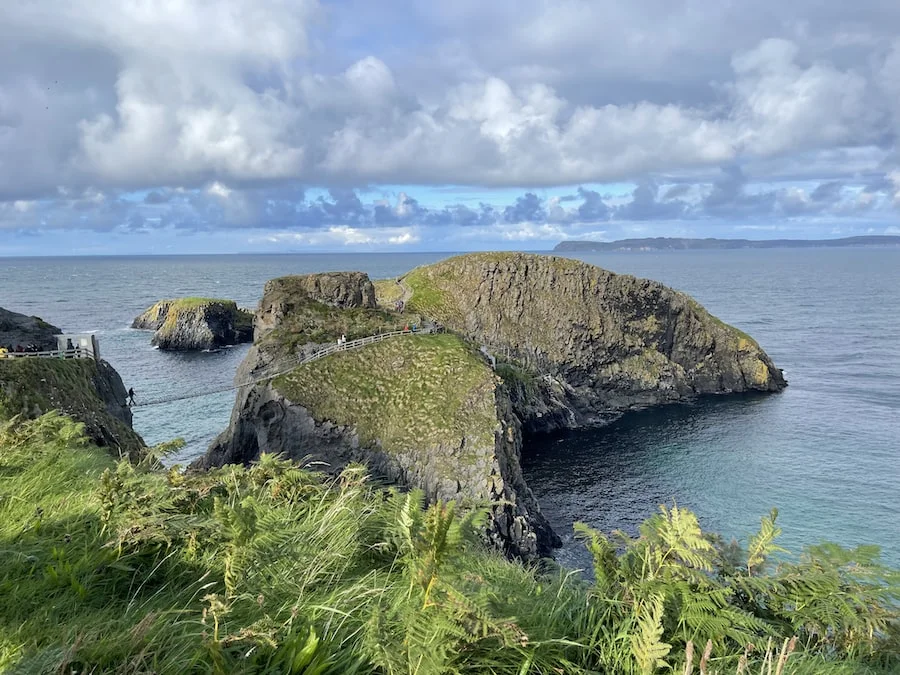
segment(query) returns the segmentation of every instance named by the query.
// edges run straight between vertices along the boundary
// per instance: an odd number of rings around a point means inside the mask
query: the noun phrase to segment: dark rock
[[[252,341],[252,315],[238,308],[233,301],[188,298],[184,299],[160,301],[134,320],[132,328],[155,330],[151,343],[163,350],[181,351],[198,350],[210,350],[225,346]]]
[[[521,474],[522,430],[533,433],[606,424],[626,411],[710,394],[752,390],[777,391],[787,385],[779,371],[752,338],[712,317],[691,298],[651,281],[615,274],[566,258],[513,254],[473,254],[417,269],[402,278],[402,286],[413,312],[441,322],[460,336],[405,337],[330,357],[326,368],[320,360],[279,378],[240,389],[229,426],[196,467],[250,462],[266,451],[338,469],[351,461],[360,461],[388,480],[424,490],[428,499],[475,500],[492,504],[487,539],[507,554],[528,559],[547,554],[558,542]],[[290,337],[316,335],[316,321],[337,321],[320,307],[341,307],[348,315],[375,307],[374,289],[366,276],[358,273],[279,278],[268,283],[256,317],[256,340],[238,374],[239,382],[283,372],[304,346],[291,343]],[[460,381],[472,382],[454,420],[436,422],[435,406],[445,405],[449,388]],[[403,351],[426,344],[447,344],[456,359],[426,366]],[[476,348],[481,345],[496,360],[496,377]],[[403,392],[395,409],[384,410],[384,402],[393,392]],[[398,442],[398,425],[410,420],[415,429]],[[361,402],[381,407],[375,416]],[[471,421],[478,416],[485,421],[480,427]],[[411,393],[407,383],[422,383]]]
[[[49,351],[57,349],[57,342],[56,335],[62,334],[62,330],[34,316],[28,316],[0,308],[0,347],[12,347],[34,345],[41,351]]]
[[[551,256],[491,253],[460,256],[412,271],[404,280],[414,290],[410,304],[479,344],[483,344],[499,359],[501,373],[506,362],[522,370],[531,381],[528,391],[512,386],[514,403],[527,431],[537,431],[604,425],[625,411],[692,399],[700,395],[750,391],[778,391],[787,386],[781,372],[753,339],[712,316],[690,297],[649,280],[614,274],[579,261]],[[429,301],[419,308],[417,295]]]

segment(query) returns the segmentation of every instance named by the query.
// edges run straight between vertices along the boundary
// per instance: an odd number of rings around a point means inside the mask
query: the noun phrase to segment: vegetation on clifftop
[[[130,454],[136,457],[144,451],[143,441],[126,423],[109,413],[106,401],[101,399],[97,382],[102,379],[97,362],[90,359],[19,358],[15,359],[0,359],[0,419],[20,415],[34,417],[53,410],[59,410],[85,423],[91,436],[105,439],[114,454]],[[110,401],[114,405],[126,406],[124,390],[121,401]]]
[[[458,445],[461,438],[466,437],[471,445],[494,446],[494,430],[498,427],[493,374],[483,358],[457,336],[448,334],[424,335],[403,336],[337,354],[302,366],[274,381],[275,388],[293,402],[307,407],[314,418],[355,427],[363,444],[374,443],[378,440],[385,451],[390,452],[441,445]]]
[[[0,671],[12,673],[261,673],[348,674],[539,673],[554,674],[695,672],[707,644],[706,673],[889,674],[899,667],[897,575],[879,566],[874,548],[815,547],[796,563],[772,563],[778,529],[771,515],[743,551],[701,533],[694,516],[681,508],[665,509],[642,526],[639,538],[613,542],[586,528],[579,528],[594,558],[595,585],[561,571],[544,573],[504,559],[480,546],[477,533],[481,513],[461,514],[453,504],[422,505],[421,493],[385,490],[369,482],[357,466],[330,480],[265,455],[253,468],[233,467],[189,475],[116,460],[87,443],[81,427],[65,417],[49,414],[31,422],[16,418],[0,425]],[[694,671],[682,667],[691,652]]]
[[[259,342],[261,346],[292,351],[309,343],[324,344],[334,342],[343,335],[347,341],[380,333],[403,329],[405,322],[405,318],[380,309],[360,308],[336,308],[311,299],[295,307],[290,315],[284,318],[278,327],[266,333]]]

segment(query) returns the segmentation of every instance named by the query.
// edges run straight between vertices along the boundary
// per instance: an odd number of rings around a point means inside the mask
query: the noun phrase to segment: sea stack
[[[211,350],[252,340],[252,313],[239,309],[234,301],[202,298],[183,298],[159,301],[134,320],[132,328],[156,331],[150,342],[162,350],[180,351],[201,350]]]

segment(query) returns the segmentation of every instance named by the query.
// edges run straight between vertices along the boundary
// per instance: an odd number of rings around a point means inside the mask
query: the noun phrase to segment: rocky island
[[[133,321],[132,328],[155,331],[151,343],[163,350],[181,351],[198,350],[208,350],[251,341],[253,333],[251,313],[238,308],[235,301],[204,298],[182,298],[158,301]]]
[[[465,255],[413,270],[400,279],[374,283],[358,272],[280,278],[267,283],[256,317],[255,343],[240,369],[238,380],[264,379],[239,391],[230,425],[196,465],[204,467],[253,462],[262,453],[275,453],[338,470],[350,462],[362,462],[389,481],[423,489],[427,498],[492,504],[487,537],[507,554],[527,559],[546,555],[558,542],[521,474],[520,457],[524,434],[602,425],[631,409],[688,400],[701,395],[749,391],[777,392],[786,385],[780,371],[752,338],[710,315],[692,298],[655,282],[619,275],[567,258],[507,253]],[[341,337],[360,337],[410,326],[443,325],[447,333],[422,335],[410,333],[297,366],[302,356]],[[404,315],[386,310],[397,298],[405,303]]]
[[[110,364],[102,360],[84,359],[32,358],[0,358],[0,418],[21,415],[26,418],[35,418],[49,411],[57,410],[84,424],[87,436],[98,445],[118,456],[140,457],[145,448],[143,440],[132,428],[132,413],[126,402],[126,390],[118,373]],[[0,308],[0,344],[33,344],[42,349],[53,350],[57,347],[56,335],[63,334],[62,330],[36,317],[30,317]]]
[[[785,383],[752,339],[716,321],[687,297],[657,285],[550,258],[484,255],[457,258],[374,284],[360,272],[288,277],[268,282],[257,316],[257,340],[244,366],[265,380],[240,392],[231,426],[206,461],[250,463],[188,473],[154,464],[150,455],[119,457],[86,438],[73,399],[102,414],[104,392],[90,377],[90,359],[17,357],[0,359],[0,672],[481,673],[691,673],[700,648],[718,672],[784,672],[897,673],[900,587],[897,572],[880,564],[876,546],[813,545],[795,563],[778,544],[777,510],[762,518],[746,548],[701,530],[696,514],[677,506],[663,508],[641,525],[639,537],[609,537],[582,524],[575,527],[591,558],[595,580],[580,579],[575,571],[508,560],[483,545],[486,540],[512,557],[533,558],[555,541],[517,468],[523,421],[550,418],[555,425],[595,425],[625,409],[670,399],[640,392],[675,391],[681,397],[745,388],[773,391]],[[538,312],[547,312],[545,335],[529,332]],[[370,330],[382,337],[336,342]],[[628,361],[618,372],[605,365],[615,359]],[[365,461],[339,471],[341,461]],[[568,332],[549,335],[577,318]],[[570,415],[552,412],[575,403]],[[316,458],[332,463],[328,475]]]

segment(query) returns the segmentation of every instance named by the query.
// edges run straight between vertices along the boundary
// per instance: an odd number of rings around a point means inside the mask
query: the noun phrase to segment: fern
[[[664,610],[664,599],[660,594],[635,603],[635,614],[637,621],[637,630],[631,637],[631,650],[638,668],[643,675],[652,675],[657,669],[668,666],[665,659],[673,646],[662,641],[663,631],[662,621]]]

